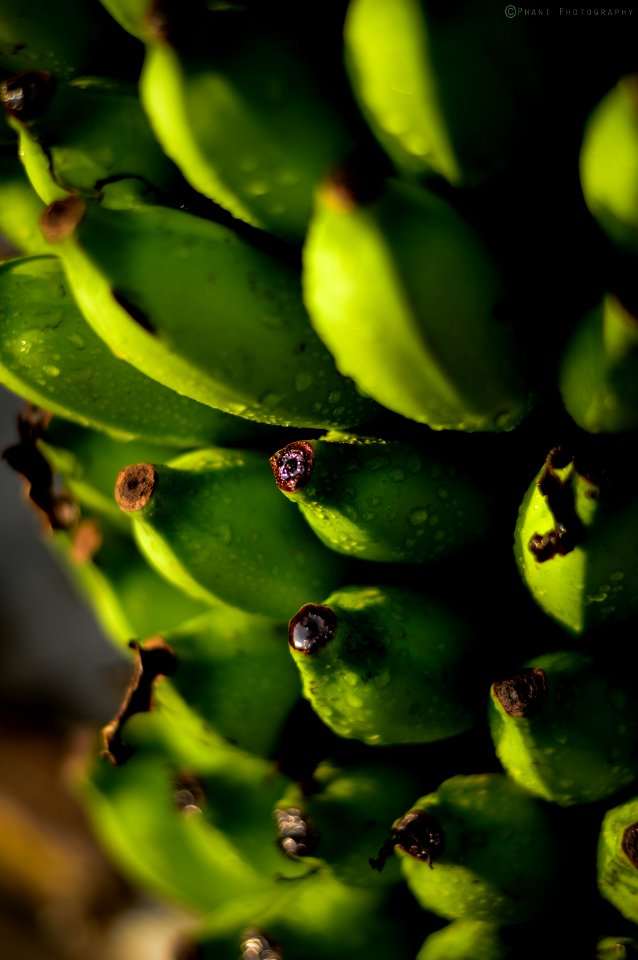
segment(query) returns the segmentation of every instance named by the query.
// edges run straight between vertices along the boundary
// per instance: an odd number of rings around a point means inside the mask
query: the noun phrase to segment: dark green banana
[[[249,10],[221,9],[195,16],[193,11],[170,11],[171,4],[155,4],[154,30],[146,32],[146,55],[140,81],[141,98],[160,144],[196,190],[228,209],[235,216],[295,243],[303,239],[311,213],[314,185],[353,151],[354,142],[345,120],[307,61],[308,53],[299,37],[272,28],[268,18],[254,15]]]
[[[580,177],[584,197],[590,211],[605,232],[618,248],[632,254],[638,254],[638,74],[623,76],[606,94],[592,112],[585,127],[580,155]]]
[[[176,655],[176,669],[171,681],[191,707],[218,733],[245,750],[261,756],[272,756],[288,714],[301,695],[298,675],[285,648],[286,625],[259,615],[246,613],[223,604],[218,604],[196,618],[161,634]]]
[[[636,611],[638,604],[638,501],[622,460],[622,451],[607,450],[607,458],[591,453],[575,457],[569,449],[558,446],[550,451],[544,465],[530,486],[521,504],[515,531],[515,554],[520,574],[535,600],[543,610],[573,634],[581,634],[596,624],[621,621]]]
[[[368,419],[375,407],[359,395],[352,383],[337,373],[333,359],[315,335],[304,311],[296,271],[273,255],[256,248],[228,228],[181,210],[145,205],[130,209],[110,209],[72,195],[48,207],[43,219],[43,234],[57,244],[72,292],[88,322],[116,354],[151,377],[179,392],[225,412],[268,423],[312,427],[349,427]]]
[[[350,768],[324,760],[317,768],[309,785],[293,784],[278,803],[275,811],[281,849],[287,856],[327,866],[339,880],[352,886],[373,886],[399,882],[398,863],[389,864],[390,868],[381,875],[372,868],[370,862],[380,848],[396,810],[407,806],[418,789],[416,777],[410,772],[389,764],[359,764]]]
[[[196,597],[216,600],[287,622],[293,609],[312,598],[324,596],[343,578],[344,568],[331,552],[321,545],[298,512],[281,497],[272,483],[267,458],[256,452],[209,448],[191,452],[164,464],[134,464],[123,469],[117,481],[116,499],[121,509],[132,514],[136,539],[148,561],[167,579]]]
[[[442,5],[420,0],[351,0],[345,24],[346,62],[354,91],[370,127],[399,168],[410,174],[438,173],[454,184],[475,185],[501,169],[530,134],[530,118],[538,108],[543,82],[542,53],[532,41],[523,17],[512,25],[499,8],[465,2],[456,3],[452,13]]]
[[[447,201],[426,190],[390,180],[381,189],[357,182],[357,170],[333,178],[320,189],[304,249],[304,296],[314,327],[333,354],[340,372],[353,378],[361,390],[394,412],[441,430],[500,431],[514,428],[531,407],[532,395],[522,332],[506,302],[505,286],[495,263],[470,224]]]
[[[104,77],[81,77],[68,81],[57,81],[53,75],[40,72],[21,74],[3,81],[0,91],[12,128],[18,133],[21,152],[35,187],[43,201],[50,202],[65,194],[53,195],[47,177],[33,172],[40,160],[36,143],[47,158],[49,177],[64,191],[72,191],[89,196],[99,195],[102,183],[123,178],[138,178],[157,191],[168,190],[177,170],[157,144],[140,103],[135,83]]]
[[[0,266],[0,285],[2,304],[0,319],[0,382],[34,404],[82,425],[94,427],[120,439],[141,438],[158,444],[185,447],[214,442],[224,436],[241,439],[246,429],[240,420],[175,393],[112,354],[84,319],[73,301],[60,259],[50,256],[12,260]]]
[[[567,806],[576,803],[590,803],[611,796],[638,778],[638,717],[629,691],[603,673],[591,657],[579,652],[560,651],[533,658],[521,670],[492,684],[489,715],[490,727],[497,755],[508,774],[521,786],[544,799]]]
[[[322,720],[340,736],[361,740],[370,745],[432,742],[450,737],[469,729],[474,722],[469,689],[471,670],[467,654],[472,642],[466,622],[433,599],[400,587],[352,587],[337,590],[321,604],[307,603],[289,621],[289,647],[303,680],[303,693]]]
[[[545,909],[556,892],[558,860],[555,840],[541,804],[504,774],[456,775],[441,784],[435,792],[419,799],[405,816],[395,822],[391,842],[400,859],[406,883],[422,907],[448,919],[476,920],[499,925],[522,923],[532,919]]]
[[[634,923],[638,922],[638,797],[627,801],[609,810],[604,816],[599,836],[598,849],[598,887],[601,894],[608,901],[625,917]]]
[[[614,295],[606,294],[600,304],[590,311],[578,324],[564,350],[559,366],[559,386],[565,407],[580,428],[593,433],[613,433],[638,430],[638,319]]]
[[[454,553],[486,536],[490,526],[488,497],[471,476],[463,473],[464,464],[460,457],[458,463],[437,452],[436,437],[427,439],[420,447],[394,441],[374,440],[330,432],[319,439],[295,441],[276,452],[270,459],[277,485],[288,498],[295,502],[320,540],[336,552],[374,561],[421,563]]]

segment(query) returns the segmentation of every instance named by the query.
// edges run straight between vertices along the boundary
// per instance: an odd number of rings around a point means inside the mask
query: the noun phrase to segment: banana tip
[[[115,498],[118,505],[123,512],[132,512],[139,511],[147,505],[154,492],[157,476],[155,465],[145,463],[126,466],[119,472],[115,487]]]
[[[71,236],[83,218],[86,211],[86,205],[82,198],[73,193],[65,198],[57,200],[50,204],[41,216],[40,223],[41,231],[46,241],[54,244],[59,243]]]

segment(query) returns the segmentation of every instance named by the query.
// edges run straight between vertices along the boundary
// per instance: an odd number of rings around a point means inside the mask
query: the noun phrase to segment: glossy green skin
[[[50,174],[59,187],[89,196],[98,194],[103,180],[121,177],[137,177],[159,191],[167,189],[177,172],[156,141],[141,106],[136,85],[103,77],[80,77],[66,83],[58,83],[48,108],[44,113],[25,124],[13,123],[13,127],[19,131],[22,140],[21,147],[28,157],[30,152],[29,139],[42,145],[50,165]],[[42,199],[48,203],[51,199],[49,191],[42,188],[43,181],[36,181],[33,186],[40,187]]]
[[[519,571],[534,599],[546,613],[555,619],[570,633],[580,635],[595,624],[618,622],[633,614],[638,606],[638,501],[630,501],[617,505],[602,495],[596,500],[596,488],[570,466],[560,472],[572,486],[577,512],[587,531],[586,541],[564,556],[557,555],[540,564],[528,548],[530,538],[537,533],[544,534],[554,528],[555,521],[545,498],[536,486],[542,474],[542,469],[530,486],[520,506],[515,532],[515,556]]]
[[[416,859],[395,846],[408,886],[423,908],[445,918],[473,920],[502,925],[521,923],[532,919],[542,911],[555,893],[557,866],[555,843],[543,810],[538,802],[503,774],[478,774],[469,776],[455,776],[441,784],[437,791],[417,801],[411,809],[425,811],[436,819],[443,831],[445,848],[430,868],[426,861]]]
[[[540,58],[521,23],[513,30],[500,9],[461,3],[450,17],[449,12],[428,11],[420,0],[354,0],[349,4],[345,27],[346,63],[355,95],[374,134],[399,167],[411,174],[434,172],[459,185],[476,184],[506,164],[516,139],[525,131],[524,115],[529,109],[530,98],[538,98],[542,75]]]
[[[452,554],[486,536],[490,526],[487,497],[472,477],[464,475],[462,463],[457,465],[436,453],[436,444],[426,443],[420,448],[397,442],[368,440],[336,434],[329,434],[311,443],[314,448],[314,464],[310,482],[298,490],[283,493],[298,506],[319,539],[336,552],[372,561],[422,563]]]
[[[52,254],[56,251],[44,238],[40,229],[40,218],[46,207],[34,191],[25,173],[23,165],[17,157],[4,157],[0,159],[0,233],[15,249],[17,253],[27,255]]]
[[[627,252],[638,254],[638,100],[635,77],[627,77],[620,80],[602,99],[592,113],[585,128],[580,156],[580,177],[584,197],[590,211],[613,242]]]
[[[604,817],[599,835],[597,869],[599,891],[623,916],[634,923],[638,923],[638,870],[631,862],[622,849],[622,840],[625,829],[638,821],[638,798],[634,798],[608,811]]]
[[[88,201],[86,212],[74,235],[58,245],[72,292],[88,322],[114,352],[147,375],[182,394],[226,412],[254,420],[286,426],[343,427],[367,420],[374,407],[358,394],[352,383],[340,376],[329,353],[314,334],[302,304],[297,274],[291,267],[251,245],[228,228],[180,210],[144,205],[131,209],[106,209]],[[155,332],[145,329],[113,296],[113,290],[121,292],[134,313],[140,310]]]
[[[198,38],[200,50],[175,49],[161,40],[149,42],[140,82],[141,97],[160,144],[196,190],[228,209],[233,215],[284,239],[299,242],[303,239],[311,213],[314,186],[351,154],[354,144],[345,122],[324,91],[292,41],[258,23],[253,24],[247,13],[216,11],[196,27],[207,39]]]
[[[317,848],[314,855],[303,859],[317,862],[328,867],[339,880],[353,886],[378,887],[395,884],[401,879],[397,861],[390,860],[381,871],[375,871],[368,861],[377,856],[387,837],[388,829],[398,810],[405,808],[419,789],[417,778],[412,772],[387,764],[361,764],[349,768],[324,760],[313,773],[313,789],[306,793],[299,784],[293,785],[276,805],[278,809],[293,807],[301,810],[310,820],[318,836]]]
[[[361,390],[394,412],[437,429],[497,432],[514,428],[530,407],[531,399],[517,332],[512,322],[497,321],[493,312],[505,294],[495,265],[473,230],[447,202],[427,191],[389,180],[381,198],[360,207],[339,201],[328,187],[319,193],[304,249],[303,285],[305,302],[315,329],[334,356],[340,372],[354,379]]]
[[[562,355],[559,372],[559,386],[566,409],[581,428],[593,433],[617,433],[638,429],[638,322],[614,296],[607,294],[601,303],[579,322]]]
[[[484,921],[456,920],[444,928],[429,935],[415,960],[508,960],[508,950],[504,943],[498,926]]]
[[[156,491],[148,504],[133,514],[134,530],[138,543],[149,562],[170,581],[192,595],[209,600],[219,600],[253,613],[258,613],[286,622],[300,605],[326,595],[343,577],[344,569],[331,552],[321,546],[298,513],[289,506],[273,485],[267,458],[257,452],[217,449],[202,449],[157,466],[158,477]]]
[[[538,712],[529,717],[509,716],[491,688],[489,723],[497,755],[509,776],[524,788],[546,800],[565,805],[593,802],[609,797],[638,777],[638,721],[634,704],[625,690],[593,669],[592,658],[580,653],[562,651],[533,658],[525,666],[544,669],[547,680],[547,698]]]
[[[60,262],[57,258],[44,256],[10,261],[0,266],[0,286],[3,308],[0,317],[0,382],[32,403],[84,426],[93,427],[121,440],[140,438],[157,443],[185,447],[210,442],[233,426],[234,418],[178,394],[143,374],[112,354],[106,345],[86,322],[74,303]]]
[[[337,628],[334,636],[325,646],[310,654],[290,649],[301,674],[304,694],[322,720],[340,736],[360,740],[369,745],[432,742],[450,737],[469,729],[475,721],[462,688],[468,677],[467,654],[471,640],[465,622],[435,601],[399,587],[345,587],[323,601],[337,616]]]
[[[202,719],[216,731],[244,750],[263,756],[271,756],[288,713],[301,696],[298,674],[287,653],[285,642],[286,624],[262,616],[251,614],[220,604],[200,616],[162,635],[177,655],[177,669],[172,679],[173,684]]]

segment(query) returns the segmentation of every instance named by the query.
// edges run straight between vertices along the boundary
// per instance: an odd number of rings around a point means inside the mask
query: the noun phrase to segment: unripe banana
[[[76,527],[71,533],[57,533],[51,544],[79,593],[88,604],[105,634],[120,647],[125,647],[132,637],[149,637],[171,631],[204,611],[209,605],[191,597],[165,580],[144,560],[128,532],[120,530],[105,517],[85,512]]]
[[[353,384],[337,373],[332,357],[314,334],[302,304],[298,278],[293,268],[245,241],[228,228],[182,211],[153,206],[114,210],[73,196],[49,206],[43,220],[43,233],[58,244],[71,290],[88,322],[117,355],[172,389],[225,412],[268,423],[312,427],[342,427],[362,422],[371,416],[375,406],[360,396]]]
[[[596,960],[632,960],[638,957],[638,941],[635,937],[622,936],[616,937],[612,936],[608,936],[600,939],[597,946]]]
[[[503,774],[476,774],[449,778],[433,793],[419,799],[405,816],[395,822],[391,841],[400,859],[407,884],[423,908],[448,919],[464,919],[504,925],[526,922],[541,913],[555,893],[558,869],[555,842],[541,804]]]
[[[43,256],[12,260],[0,266],[0,287],[3,310],[0,319],[0,382],[34,404],[82,425],[102,430],[119,439],[143,438],[148,441],[179,447],[195,446],[233,435],[236,426],[238,440],[246,430],[240,420],[175,393],[114,356],[85,320],[72,299],[61,262],[55,257]]]
[[[279,801],[275,812],[281,849],[287,856],[327,865],[339,880],[353,886],[376,886],[386,883],[397,883],[399,876],[398,863],[394,862],[381,875],[373,869],[370,863],[381,846],[395,811],[407,807],[418,788],[416,777],[408,771],[389,764],[361,764],[348,768],[324,760],[316,770],[310,785],[294,784]]]
[[[446,201],[430,192],[388,180],[382,195],[359,201],[357,183],[351,184],[334,178],[318,191],[316,207],[304,250],[304,296],[314,327],[333,354],[340,372],[353,378],[361,390],[391,410],[436,429],[499,431],[512,429],[528,411],[531,403],[520,330],[513,319],[501,315],[506,291],[495,264],[470,225]]]
[[[40,219],[45,207],[34,191],[27,177],[23,166],[15,154],[15,147],[12,147],[12,155],[0,157],[0,234],[20,255],[36,255],[56,252],[43,236],[40,227]]]
[[[141,98],[160,143],[196,190],[228,209],[234,216],[288,240],[302,241],[311,212],[314,185],[351,153],[354,144],[346,123],[306,61],[298,39],[273,29],[268,21],[244,11],[219,9],[196,18],[191,9],[188,32],[184,27],[184,11],[170,12],[170,5],[155,4],[155,31],[148,35],[146,56],[140,82]]]
[[[515,554],[520,574],[535,600],[545,612],[574,634],[581,634],[596,624],[623,620],[636,611],[638,604],[638,501],[626,474],[626,467],[617,461],[622,452],[607,449],[607,459],[594,456],[576,457],[567,449],[559,446],[550,451],[545,464],[530,486],[521,504],[515,531]]]
[[[501,928],[495,924],[483,921],[459,919],[428,936],[415,960],[507,960],[510,956],[508,949],[503,940]]]
[[[238,922],[248,923],[253,915],[259,916],[266,906],[277,902],[279,891],[277,876],[298,876],[307,868],[281,857],[272,841],[271,810],[284,779],[269,768],[267,762],[246,754],[213,736],[163,682],[155,690],[156,709],[129,716],[121,733],[122,756],[98,761],[82,784],[96,832],[114,860],[143,886],[202,915],[223,906],[238,911]]]
[[[513,675],[492,684],[489,717],[491,731],[497,755],[509,776],[526,789],[544,799],[565,805],[598,801],[612,795],[638,778],[638,720],[634,703],[627,690],[603,675],[590,657],[578,652],[559,651],[534,658]]]
[[[4,4],[0,16],[0,66],[12,75],[22,71],[39,70],[48,71],[63,79],[77,76],[98,63],[118,68],[128,66],[133,45],[127,37],[117,30],[98,2],[91,0],[78,4],[76,0],[56,0],[55,5],[46,0],[29,0],[28,4]]]
[[[219,604],[197,617],[161,635],[175,653],[177,667],[171,681],[191,707],[218,733],[243,749],[261,756],[272,756],[287,715],[301,694],[298,675],[282,642],[286,629],[286,625],[263,616],[246,613],[223,604]]]
[[[598,847],[598,887],[601,894],[608,901],[625,917],[634,923],[638,923],[638,797],[616,806],[605,814],[600,831]]]
[[[353,87],[370,127],[397,165],[410,174],[438,173],[454,184],[476,184],[499,170],[529,134],[530,116],[542,88],[542,55],[537,45],[531,43],[523,18],[512,26],[500,9],[466,3],[455,4],[453,13],[439,5],[418,0],[354,0],[349,4],[345,27],[346,61]]]
[[[349,587],[337,591],[320,604],[308,603],[289,622],[289,645],[303,681],[303,693],[322,720],[339,736],[361,740],[368,745],[433,742],[467,731],[474,723],[469,688],[471,670],[467,660],[470,638],[465,621],[436,601],[399,587]]]
[[[638,429],[638,319],[614,295],[606,294],[600,304],[589,312],[578,324],[564,350],[559,366],[559,386],[565,407],[580,428],[593,433],[616,433]]]
[[[429,437],[421,448],[400,442],[366,439],[331,432],[319,439],[295,441],[276,452],[270,459],[277,485],[288,498],[295,502],[320,540],[336,552],[374,561],[421,563],[454,553],[486,536],[490,524],[487,497],[471,476],[464,475],[463,466],[440,454]]]
[[[589,210],[617,247],[629,253],[638,254],[638,74],[624,76],[601,100],[591,114],[585,128],[580,155],[580,175],[583,194]]]
[[[301,516],[282,498],[272,484],[267,459],[257,452],[210,448],[188,453],[165,464],[135,464],[123,469],[116,484],[116,499],[121,509],[132,514],[136,540],[149,562],[167,579],[194,596],[221,601],[248,611],[287,621],[291,611],[310,598],[325,595],[339,583],[345,570],[333,554],[320,544]]]
[[[41,72],[21,74],[6,80],[0,85],[0,96],[13,128],[19,134],[21,155],[43,202],[49,203],[56,199],[45,177],[32,174],[33,166],[38,163],[37,143],[47,157],[50,177],[62,189],[90,196],[98,194],[103,183],[125,177],[138,178],[156,190],[167,190],[177,170],[158,146],[138,99],[136,86],[132,83],[105,77],[80,77],[68,82],[58,82],[52,75]]]

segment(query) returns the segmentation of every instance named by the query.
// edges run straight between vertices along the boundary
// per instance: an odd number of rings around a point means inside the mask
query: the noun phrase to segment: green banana
[[[624,466],[617,461],[622,452],[607,448],[607,460],[594,455],[576,457],[566,448],[558,446],[550,451],[544,465],[530,486],[521,503],[515,530],[515,555],[520,574],[534,599],[543,610],[573,634],[581,634],[594,625],[623,620],[636,611],[638,602],[636,579],[638,575],[638,505]]]
[[[391,868],[381,876],[371,868],[370,860],[382,843],[395,810],[407,806],[418,788],[415,775],[389,764],[359,764],[348,768],[325,760],[316,768],[310,785],[296,784],[291,786],[278,803],[275,811],[281,848],[288,856],[326,865],[339,880],[352,886],[374,886],[383,883],[397,883],[399,879],[398,863],[389,864]]]
[[[497,756],[510,777],[526,789],[542,798],[565,806],[577,803],[589,803],[609,797],[638,778],[638,720],[630,693],[605,675],[589,656],[578,652],[560,651],[533,658],[520,670],[492,684],[489,713],[489,722]]]
[[[353,378],[360,389],[394,412],[437,429],[497,431],[513,429],[528,411],[532,400],[523,358],[521,331],[504,314],[506,290],[495,264],[473,229],[448,202],[433,193],[389,179],[382,191],[372,191],[347,171],[321,186],[304,248],[304,299],[316,330],[333,354],[340,372]]]
[[[148,562],[170,581],[196,597],[221,601],[245,610],[288,622],[291,611],[313,596],[323,596],[337,585],[346,570],[329,550],[321,546],[300,515],[281,498],[271,482],[267,459],[257,452],[210,448],[191,452],[163,464],[136,464],[123,468],[116,483],[116,499],[121,509],[132,514],[136,539]]]
[[[303,307],[296,272],[278,258],[249,244],[230,229],[179,210],[143,205],[132,209],[109,209],[72,195],[48,207],[43,219],[43,232],[56,246],[65,266],[70,288],[88,322],[116,354],[146,374],[177,391],[228,413],[275,424],[314,427],[345,427],[366,421],[375,409],[335,368],[334,361],[313,332]]]
[[[134,47],[129,38],[116,28],[111,18],[106,15],[98,0],[84,0],[80,5],[74,0],[56,0],[55,5],[45,0],[29,0],[28,4],[4,4],[0,16],[0,67],[11,74],[36,70],[48,71],[60,78],[68,78],[79,75],[97,64],[126,70],[131,68]]]
[[[306,61],[307,56],[299,37],[273,29],[268,19],[245,10],[230,9],[188,13],[189,29],[184,31],[183,10],[171,11],[170,4],[155,4],[155,31],[146,33],[146,55],[140,81],[141,98],[159,142],[195,189],[224,207],[237,217],[294,243],[302,240],[310,217],[314,185],[353,151],[354,143],[346,123]]]
[[[156,573],[142,557],[128,532],[120,530],[104,516],[98,517],[86,511],[81,517],[75,528],[69,532],[59,533],[53,538],[51,546],[81,596],[89,606],[105,634],[122,648],[134,637],[149,637],[170,631],[204,611],[208,606],[174,587]]]
[[[399,442],[356,437],[333,432],[314,440],[294,441],[276,452],[270,459],[277,486],[291,500],[297,503],[302,513],[320,540],[336,552],[374,561],[421,563],[454,553],[468,545],[475,544],[487,535],[490,524],[488,498],[473,478],[464,474],[462,465],[440,455],[430,439],[420,447]]]
[[[508,960],[510,954],[501,934],[501,928],[494,924],[483,921],[460,919],[454,921],[441,929],[429,934],[415,960]]]
[[[248,613],[220,604],[174,629],[162,633],[162,637],[175,653],[177,661],[172,683],[204,721],[216,731],[243,749],[261,756],[272,756],[288,714],[301,695],[298,676],[282,641],[285,631],[285,625],[266,617]]]
[[[65,195],[52,190],[49,178],[64,191],[73,191],[89,196],[98,195],[104,182],[125,178],[138,178],[157,191],[167,191],[175,177],[176,169],[157,144],[141,106],[134,83],[105,77],[81,77],[58,83],[52,75],[41,73],[22,73],[2,82],[0,93],[11,126],[18,134],[21,153],[35,188],[44,202],[48,203]],[[39,145],[48,162],[48,175],[38,175],[39,153],[34,144]]]
[[[596,960],[631,960],[638,957],[638,941],[635,937],[622,936],[618,937],[608,936],[600,939],[597,946]]]
[[[443,6],[421,0],[352,0],[348,7],[345,28],[346,63],[354,91],[370,127],[399,168],[410,174],[438,173],[454,184],[473,185],[500,171],[529,135],[531,117],[544,85],[542,55],[530,37],[524,21],[511,25],[498,8],[464,2],[455,4],[453,16]]]
[[[84,319],[72,299],[59,258],[50,256],[16,259],[0,265],[0,285],[3,309],[0,319],[0,382],[16,393],[62,417],[104,431],[121,440],[140,438],[163,445],[185,447],[211,443],[225,436],[245,437],[245,427],[240,420],[182,396],[151,379],[112,354]]]
[[[400,587],[350,587],[336,591],[321,604],[307,603],[290,619],[288,644],[303,681],[303,693],[324,723],[340,736],[360,740],[369,745],[430,742],[450,737],[469,729],[474,723],[469,687],[471,671],[468,660],[470,637],[466,622],[434,600]]]
[[[566,409],[579,426],[588,432],[616,433],[638,429],[638,320],[617,297],[607,293],[601,302],[579,322],[564,350],[559,366],[559,386]]]
[[[436,791],[418,800],[407,814],[395,822],[390,841],[400,859],[405,879],[411,891],[423,908],[447,919],[475,920],[500,925],[521,923],[532,919],[545,909],[556,891],[558,861],[554,838],[541,804],[503,774],[456,775],[442,783]]]
[[[623,916],[634,923],[638,922],[638,798],[633,798],[609,810],[603,818],[599,836],[597,870],[599,891]]]
[[[14,248],[15,254],[32,255],[51,253],[55,252],[42,235],[39,222],[45,206],[35,193],[25,173],[24,167],[15,154],[15,146],[10,156],[0,155],[0,235]]]
[[[590,211],[604,231],[618,248],[632,254],[638,254],[638,74],[623,76],[606,94],[591,113],[585,128],[580,155],[580,176],[583,195]]]

